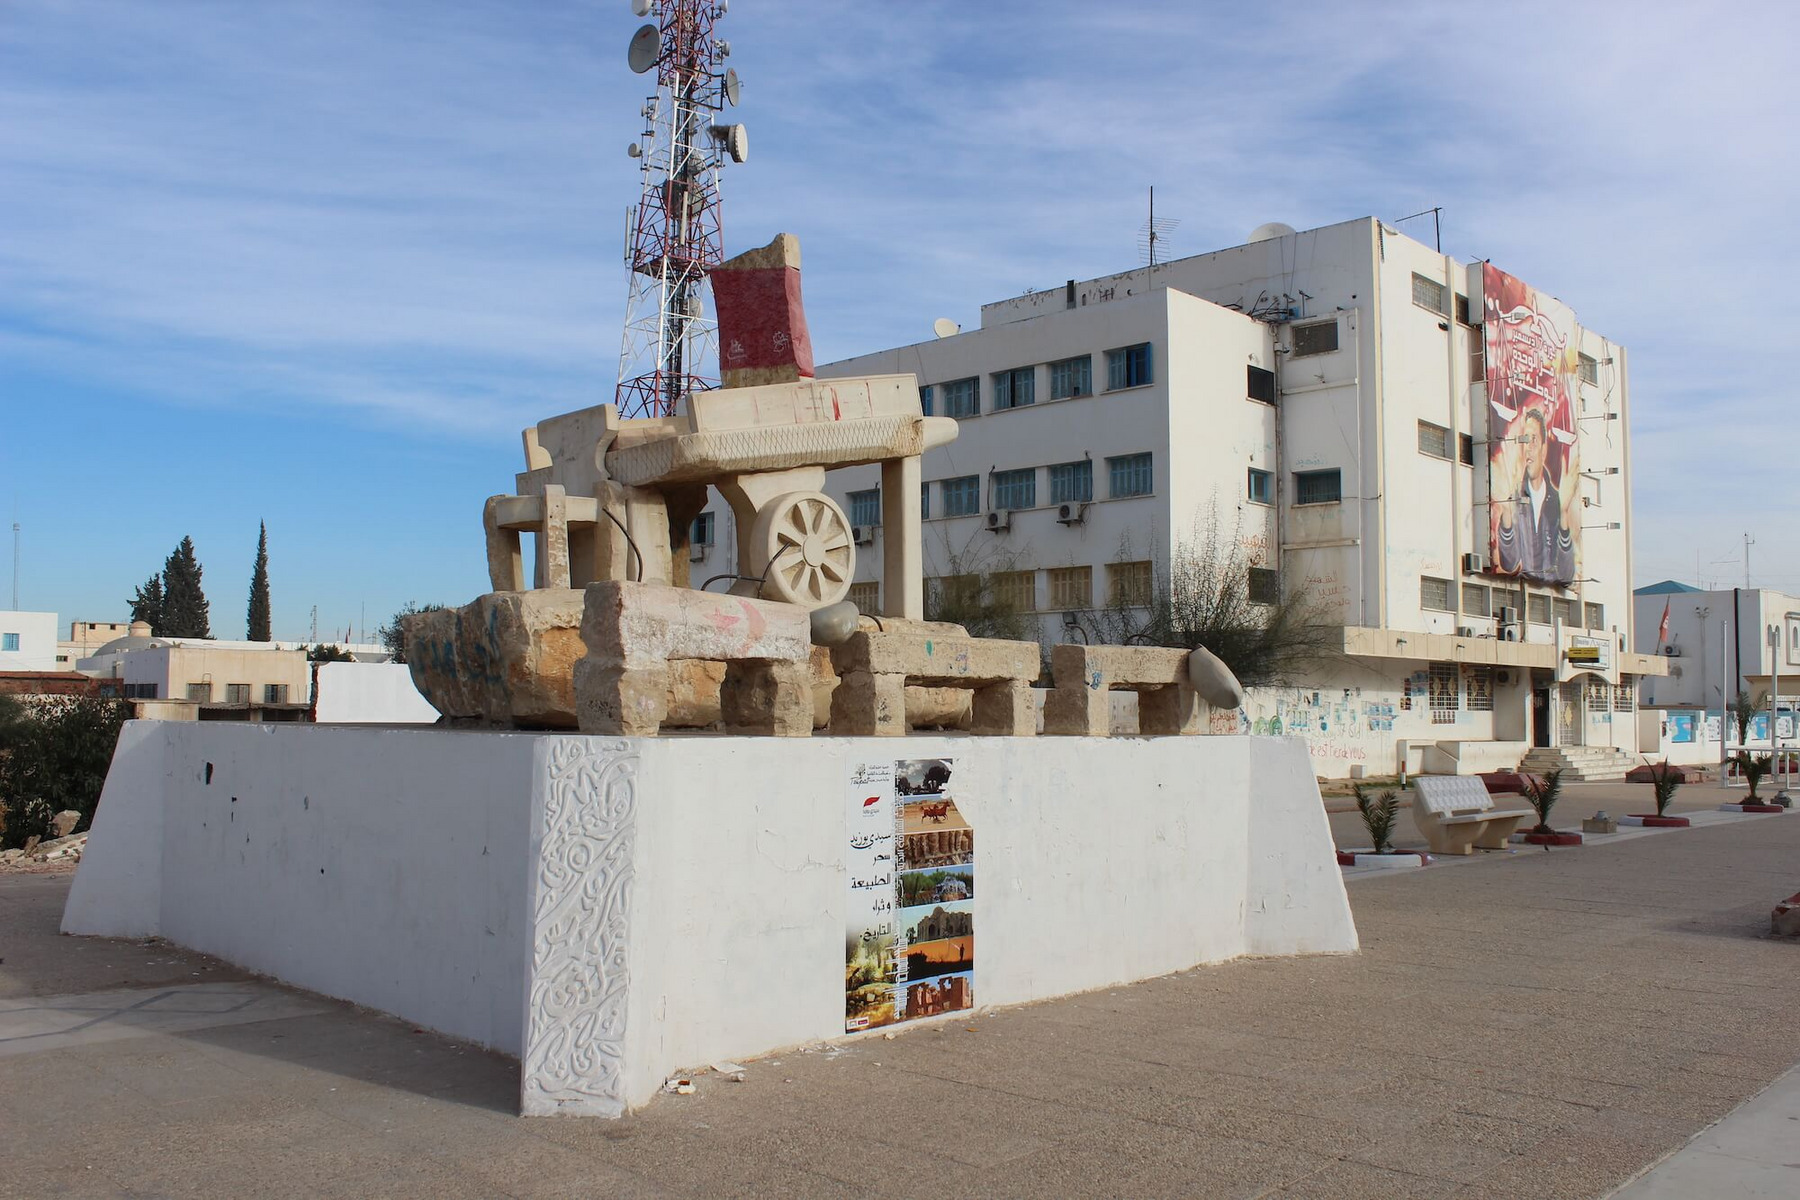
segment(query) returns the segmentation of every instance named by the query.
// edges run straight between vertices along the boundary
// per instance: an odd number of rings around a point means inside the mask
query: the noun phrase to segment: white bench
[[[1470,855],[1473,848],[1502,849],[1520,821],[1537,816],[1532,809],[1497,810],[1482,780],[1473,776],[1422,776],[1415,779],[1414,821],[1434,854]]]

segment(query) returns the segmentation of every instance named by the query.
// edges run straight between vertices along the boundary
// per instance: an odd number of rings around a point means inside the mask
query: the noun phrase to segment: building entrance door
[[[1546,748],[1552,745],[1551,685],[1546,681],[1534,681],[1532,689],[1531,730],[1531,742],[1533,746]]]
[[[1584,715],[1584,684],[1579,681],[1561,683],[1558,700],[1557,745],[1567,747],[1580,746],[1584,744],[1582,733],[1585,726]]]

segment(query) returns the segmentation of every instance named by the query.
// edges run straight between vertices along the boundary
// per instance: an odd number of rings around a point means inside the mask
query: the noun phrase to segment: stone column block
[[[1049,735],[1105,737],[1111,734],[1111,692],[1106,687],[1065,686],[1060,683],[1045,695],[1043,733]]]
[[[1139,733],[1145,736],[1170,736],[1199,734],[1202,729],[1204,710],[1197,693],[1187,682],[1139,692]]]
[[[810,665],[778,661],[734,661],[727,664],[720,692],[721,714],[728,734],[788,737],[809,737],[813,727],[812,683]]]
[[[864,670],[840,673],[838,685],[832,694],[830,733],[837,736],[904,736],[906,732],[905,711],[905,675],[896,673],[872,673]]]
[[[998,736],[1034,736],[1036,732],[1036,710],[1030,683],[1018,680],[1008,680],[974,690],[971,732],[977,735]]]
[[[634,736],[655,736],[667,714],[670,684],[666,667],[628,667],[601,663],[590,657],[574,665],[574,682],[578,724],[582,733],[590,734]]]

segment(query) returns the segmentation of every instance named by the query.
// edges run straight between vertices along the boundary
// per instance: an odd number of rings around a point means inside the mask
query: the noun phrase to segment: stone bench
[[[1036,733],[1036,710],[1030,687],[1041,669],[1038,643],[972,638],[960,626],[884,618],[880,630],[861,630],[831,650],[838,683],[832,694],[830,732],[839,736],[903,736],[907,731],[907,688],[962,688],[973,692],[969,730],[976,735],[1031,736]]]
[[[719,694],[720,715],[728,733],[793,737],[810,736],[813,726],[810,615],[803,607],[728,594],[622,581],[602,581],[586,587],[581,633],[588,654],[574,666],[573,678],[578,726],[584,734],[655,735],[668,717],[671,661],[708,660],[726,664]]]
[[[1054,686],[1044,699],[1044,734],[1104,737],[1111,735],[1111,690],[1132,691],[1138,693],[1138,733],[1149,736],[1198,734],[1202,726],[1202,709],[1189,677],[1188,650],[1158,647],[1064,644],[1052,648],[1051,661]]]
[[[1433,853],[1449,855],[1470,855],[1473,848],[1502,849],[1520,821],[1537,815],[1530,809],[1496,809],[1484,782],[1476,776],[1420,776],[1415,781],[1414,820]]]

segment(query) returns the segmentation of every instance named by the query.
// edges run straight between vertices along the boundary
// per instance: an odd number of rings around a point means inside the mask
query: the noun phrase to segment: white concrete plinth
[[[1238,956],[1350,952],[1358,943],[1305,744],[1293,738],[1201,737],[1147,739],[911,737],[902,739],[624,738],[392,728],[132,722],[122,736],[63,920],[68,934],[164,937],[257,971],[520,1056],[523,1112],[617,1115],[646,1102],[672,1071],[843,1035],[845,1013],[846,779],[855,762],[953,756],[957,806],[976,834],[974,1001],[983,1006],[1015,1004],[1146,978]]]

